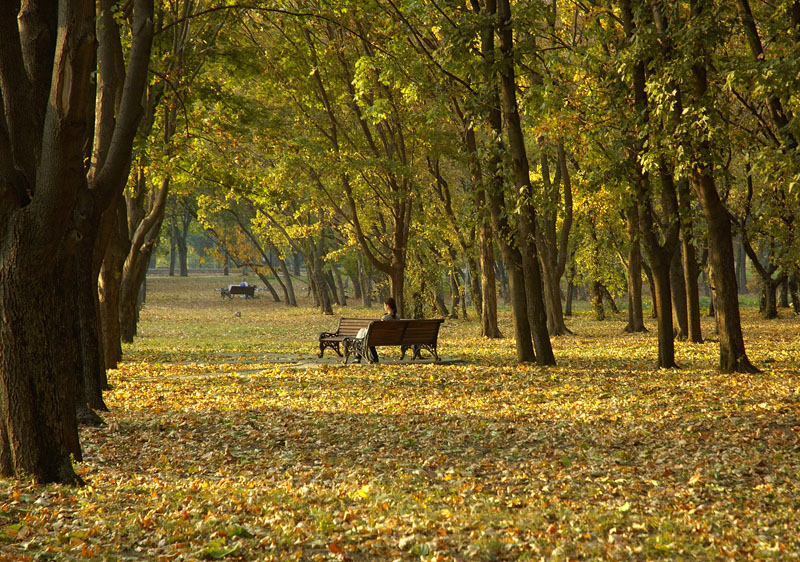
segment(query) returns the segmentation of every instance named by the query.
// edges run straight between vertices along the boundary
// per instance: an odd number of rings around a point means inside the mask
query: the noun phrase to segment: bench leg
[[[325,349],[332,349],[339,357],[343,357],[342,352],[341,354],[339,342],[320,342],[320,351],[318,355],[319,359],[323,357]]]

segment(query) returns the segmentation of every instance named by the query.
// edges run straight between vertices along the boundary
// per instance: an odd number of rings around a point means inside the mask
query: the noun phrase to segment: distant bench
[[[233,295],[243,295],[247,298],[254,298],[255,294],[256,286],[248,286],[232,285],[227,288],[221,288],[221,298],[227,297],[231,299],[233,298]]]
[[[441,360],[438,354],[438,335],[443,319],[403,319],[386,321],[378,320],[371,321],[361,337],[353,336],[348,336],[343,339],[345,364],[347,364],[351,354],[360,360],[363,356],[370,360],[369,347],[400,346],[402,360],[408,348],[413,350],[412,360],[421,358],[421,350],[426,350],[433,355],[437,362]]]

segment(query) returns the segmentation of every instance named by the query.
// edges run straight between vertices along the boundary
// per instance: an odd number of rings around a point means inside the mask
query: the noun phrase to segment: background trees
[[[202,228],[231,263],[253,269],[274,298],[297,306],[293,279],[302,260],[315,304],[327,315],[348,302],[346,284],[364,304],[391,293],[406,314],[468,316],[470,299],[484,336],[497,338],[497,275],[513,312],[517,360],[553,364],[550,338],[568,333],[561,300],[573,280],[590,290],[598,317],[613,297],[627,293],[628,331],[644,331],[642,281],[646,272],[657,318],[660,367],[675,367],[675,335],[699,343],[699,286],[710,286],[718,320],[721,371],[752,371],[741,332],[733,239],[739,239],[761,283],[765,315],[777,315],[776,288],[798,286],[798,59],[800,9],[795,1],[775,7],[762,2],[689,0],[669,4],[630,0],[512,2],[488,0],[439,5],[409,1],[233,3],[136,1],[128,4],[65,2],[58,19],[36,2],[5,6],[0,13],[0,187],[2,336],[0,466],[5,473],[27,472],[45,480],[71,480],[68,455],[80,456],[76,422],[99,422],[106,371],[120,361],[123,342],[135,337],[141,285],[156,245],[168,230],[179,248],[191,220]],[[46,418],[47,436],[28,427],[39,415]],[[48,303],[47,317],[30,303]]]

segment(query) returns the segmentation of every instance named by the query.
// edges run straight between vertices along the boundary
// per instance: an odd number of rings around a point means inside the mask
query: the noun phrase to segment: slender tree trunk
[[[742,242],[741,239],[737,239],[735,243],[736,266],[735,264],[738,290],[738,294],[746,294],[747,290],[747,264],[746,266],[747,255]]]
[[[172,222],[169,229],[170,235],[170,253],[169,272],[169,276],[172,277],[175,275],[176,264],[178,260],[177,257],[177,226]]]
[[[511,10],[509,0],[497,0],[497,11],[500,21],[497,31],[502,58],[499,71],[504,121],[512,155],[516,191],[523,199],[533,196],[529,173],[529,166],[516,98],[516,85],[514,69],[513,38],[511,23]],[[543,292],[536,245],[536,211],[529,202],[523,202],[518,219],[519,248],[521,252],[527,310],[527,317],[535,350],[536,360],[539,365],[554,365],[555,361],[547,327],[547,317],[542,296]]]
[[[452,268],[448,275],[449,284],[451,296],[451,309],[449,315],[450,318],[454,319],[458,319],[458,310],[460,305],[461,295],[460,289],[457,277],[456,278],[457,273]]]
[[[342,306],[347,306],[347,298],[343,280],[341,273],[335,263],[331,267],[333,272],[336,286],[339,295],[339,304]]]
[[[789,308],[789,293],[788,289],[789,281],[789,277],[784,275],[783,280],[780,284],[780,288],[779,305],[782,308]]]
[[[266,274],[259,270],[257,274],[262,283],[264,283],[265,287],[268,291],[273,299],[274,302],[281,302],[279,294],[270,282]],[[281,283],[283,287],[285,294],[286,292],[286,287]]]
[[[179,273],[180,277],[188,277],[188,249],[187,244],[188,224],[184,224],[182,228],[178,229],[177,246],[178,251]]]
[[[703,343],[701,325],[701,313],[699,299],[699,288],[698,284],[699,272],[699,267],[697,262],[696,251],[693,241],[693,233],[691,227],[684,229],[682,240],[682,247],[684,259],[683,266],[684,277],[686,289],[688,318],[688,340],[694,343]]]
[[[497,294],[494,267],[494,253],[491,232],[491,226],[485,222],[481,225],[479,234],[481,277],[481,296],[482,300],[481,311],[481,336],[489,338],[503,338],[497,323]]]
[[[285,280],[285,286],[284,290],[288,305],[294,307],[298,306],[295,292],[291,276],[286,263],[284,259],[279,259],[279,265],[283,276]]]
[[[605,311],[603,305],[603,293],[601,281],[593,281],[591,284],[591,305],[594,315],[594,319],[597,321],[605,321]]]
[[[371,308],[372,304],[371,299],[371,292],[370,273],[368,272],[361,253],[358,253],[358,260],[359,278],[362,289],[362,305],[366,308]]]
[[[635,203],[626,210],[626,223],[628,238],[627,281],[627,312],[628,322],[624,329],[628,333],[647,332],[643,320],[642,293],[642,269],[641,248],[639,236],[638,211]]]
[[[676,319],[677,319],[678,328],[676,336],[678,340],[684,340],[688,338],[688,320],[687,297],[683,273],[684,273],[680,250],[677,248],[672,257],[670,267],[670,285],[672,304]]]

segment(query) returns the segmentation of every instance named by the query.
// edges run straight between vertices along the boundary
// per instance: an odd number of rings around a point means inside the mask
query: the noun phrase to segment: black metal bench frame
[[[319,350],[318,357],[322,358],[324,354],[325,349],[330,349],[336,352],[339,357],[343,357],[341,350],[340,345],[346,338],[356,336],[358,332],[361,328],[367,328],[374,319],[356,318],[346,318],[344,317],[339,319],[339,323],[335,332],[322,332],[319,337]]]

